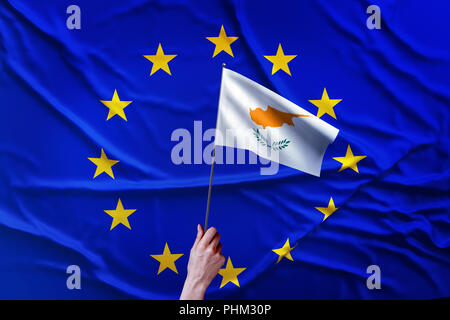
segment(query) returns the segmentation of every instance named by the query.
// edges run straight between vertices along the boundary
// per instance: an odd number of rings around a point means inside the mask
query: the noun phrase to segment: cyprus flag
[[[225,146],[250,150],[262,157],[316,176],[320,176],[322,162],[326,149],[335,139],[339,130],[330,125],[288,100],[253,81],[227,68],[223,68],[216,133],[215,144]]]

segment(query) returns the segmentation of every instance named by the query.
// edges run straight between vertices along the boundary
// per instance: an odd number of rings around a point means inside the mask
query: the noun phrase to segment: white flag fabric
[[[328,124],[290,101],[259,84],[227,68],[223,68],[216,133],[215,144],[219,145],[250,150],[262,157],[316,176],[320,176],[322,162],[326,149],[335,139],[339,130]]]

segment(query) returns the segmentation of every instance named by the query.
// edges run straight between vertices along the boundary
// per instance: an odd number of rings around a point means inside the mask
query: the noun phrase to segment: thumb
[[[196,239],[193,246],[196,247],[199,242],[203,236],[204,233],[203,228],[199,223],[197,226],[197,234]]]

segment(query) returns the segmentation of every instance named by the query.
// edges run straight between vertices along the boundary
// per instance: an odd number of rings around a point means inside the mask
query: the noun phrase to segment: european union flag
[[[144,0],[50,1],[9,0],[0,2],[0,279],[0,298],[27,298],[102,299],[118,298],[177,299],[181,293],[197,224],[204,222],[221,79],[222,65],[272,90],[340,131],[325,153],[320,178],[280,164],[275,174],[260,174],[271,165],[247,150],[239,162],[238,149],[222,148],[223,162],[216,161],[211,195],[209,224],[218,228],[226,262],[205,293],[208,299],[361,299],[438,298],[450,296],[449,135],[450,76],[449,3],[442,1],[356,1]]]

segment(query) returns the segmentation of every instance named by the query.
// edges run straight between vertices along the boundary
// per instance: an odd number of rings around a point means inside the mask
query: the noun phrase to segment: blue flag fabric
[[[437,298],[450,296],[449,137],[450,74],[449,5],[446,1],[376,1],[381,11],[381,29],[368,29],[367,1],[142,1],[76,1],[80,11],[80,29],[69,29],[74,11],[66,11],[73,1],[43,1],[12,0],[0,2],[0,217],[0,298],[136,298],[155,299],[178,298],[185,278],[189,252],[196,234],[196,225],[204,221],[210,166],[201,154],[210,141],[201,141],[203,132],[215,127],[222,64],[269,88],[312,113],[326,112],[320,118],[340,130],[337,140],[326,151],[320,179],[281,165],[276,175],[260,175],[261,164],[215,164],[209,222],[220,230],[224,256],[237,268],[247,268],[236,277],[239,287],[231,281],[221,287],[223,276],[218,275],[206,292],[207,299],[362,299]],[[173,162],[173,150],[179,142],[171,136],[176,129],[186,129],[192,137],[182,154],[191,164]],[[81,290],[68,290],[66,267],[77,264],[81,271]],[[238,37],[229,47],[212,57],[217,46],[206,37],[219,37],[222,25],[227,37]],[[157,274],[161,264],[156,258],[163,253],[166,243],[171,253],[181,255],[174,262],[176,272],[169,267]],[[297,55],[273,74],[276,64],[265,56],[276,56],[280,44],[285,55]],[[379,266],[381,289],[368,289],[367,282],[371,282],[371,265]],[[119,101],[133,101],[124,108],[109,109],[107,101],[115,101],[115,90]],[[289,238],[291,251],[279,260],[275,250],[283,247]],[[120,201],[127,219],[113,218]],[[145,58],[159,53],[169,56],[171,61]],[[327,97],[336,104],[330,109]],[[106,159],[119,161],[112,165]]]

